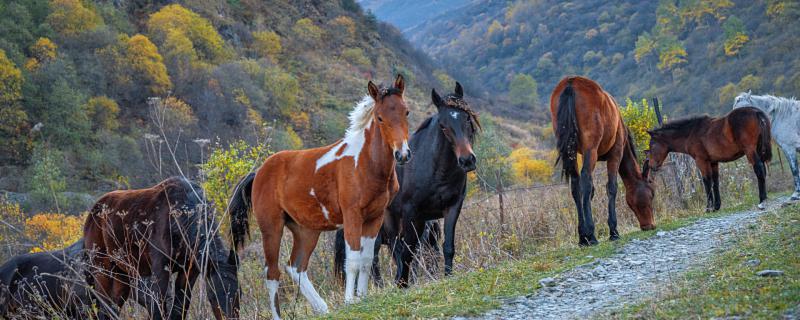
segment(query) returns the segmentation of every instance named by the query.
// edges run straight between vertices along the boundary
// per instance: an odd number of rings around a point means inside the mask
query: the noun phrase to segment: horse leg
[[[169,258],[163,253],[158,252],[152,258],[151,265],[150,265],[153,281],[151,284],[152,287],[147,291],[155,297],[148,306],[151,318],[156,319],[164,319],[165,314],[169,315],[168,300],[168,293],[170,282],[170,278],[171,272],[169,268]]]
[[[362,246],[361,239],[363,223],[360,218],[353,217],[360,213],[354,212],[344,212],[344,223],[345,251],[346,255],[345,260],[345,290],[344,299],[346,304],[350,304],[356,302],[355,298],[356,280],[362,261]]]
[[[325,301],[321,298],[308,277],[307,271],[309,260],[318,241],[320,235],[320,231],[312,230],[301,226],[295,223],[286,224],[292,232],[293,236],[293,244],[292,251],[289,263],[286,268],[286,272],[290,277],[299,287],[300,291],[311,305],[314,312],[320,314],[328,313],[328,307]]]
[[[435,274],[438,273],[438,263],[441,259],[442,255],[442,251],[438,242],[442,235],[440,225],[438,220],[431,220],[426,222],[424,236],[421,240],[421,244],[424,248],[426,252],[430,253],[434,256],[427,260],[426,267],[431,274]]]
[[[800,170],[798,167],[798,162],[797,153],[800,149],[793,146],[785,145],[781,145],[781,148],[784,152],[787,157],[791,172],[794,178],[795,190],[791,196],[791,200],[800,200]]]
[[[583,230],[585,223],[583,218],[582,199],[580,185],[580,179],[577,174],[570,177],[570,185],[572,197],[575,204],[578,218],[578,225],[579,243],[581,246],[589,243],[584,243],[581,231]]]
[[[191,270],[184,271],[184,270],[178,272],[174,286],[174,291],[173,304],[170,313],[170,319],[185,319],[188,314],[188,310],[192,297],[192,288],[199,274],[198,270],[195,268],[191,268]]]
[[[382,216],[365,222],[362,227],[361,246],[362,246],[361,259],[361,264],[359,267],[359,271],[357,293],[358,296],[363,298],[367,293],[368,286],[371,268],[373,260],[375,243],[382,223]]]
[[[265,260],[266,285],[270,299],[270,309],[272,314],[273,320],[280,320],[280,303],[278,295],[280,272],[279,266],[280,250],[280,245],[285,222],[283,218],[283,211],[279,208],[268,204],[263,206],[259,206],[254,203],[254,211],[262,236],[262,243]]]
[[[710,212],[713,211],[713,197],[712,174],[711,163],[707,161],[695,159],[697,165],[701,172],[702,176],[702,180],[707,199],[706,212]]]
[[[418,232],[422,232],[424,227],[424,222],[420,223],[416,221],[415,216],[416,213],[412,204],[405,204],[402,210],[402,234],[399,238],[400,241],[396,242],[397,249],[399,254],[400,262],[398,265],[398,271],[396,277],[395,282],[398,287],[405,288],[409,286],[409,277],[411,265],[415,253],[418,246],[419,238]]]
[[[617,173],[619,169],[620,161],[616,159],[609,159],[607,162],[607,168],[608,180],[607,184],[608,210],[609,241],[614,241],[619,239],[619,233],[617,229],[616,204],[616,198],[618,189],[617,178]]]
[[[445,238],[443,251],[445,260],[445,275],[452,275],[453,261],[455,253],[455,231],[457,222],[461,212],[462,206],[466,193],[466,186],[464,186],[460,197],[456,204],[447,209],[445,220]]]
[[[385,235],[383,231],[380,231],[377,236],[375,240],[376,243],[374,247],[373,254],[372,268],[371,270],[373,278],[373,283],[378,286],[382,287],[383,282],[380,271],[380,262],[379,255],[381,246],[383,243]]]
[[[715,162],[711,163],[712,175],[712,185],[714,201],[713,206],[713,211],[718,211],[721,207],[721,198],[719,188],[719,163]]]
[[[752,165],[757,178],[758,184],[759,200],[758,209],[765,210],[765,200],[767,199],[767,195],[765,183],[766,169],[765,165],[758,154],[755,150],[747,153],[748,159]]]
[[[584,161],[580,179],[580,186],[582,199],[583,215],[583,226],[580,230],[581,241],[580,245],[595,245],[599,242],[595,239],[594,230],[595,229],[592,214],[591,203],[593,191],[594,190],[592,173],[594,169],[597,159],[597,152],[593,149],[589,149],[584,152]]]

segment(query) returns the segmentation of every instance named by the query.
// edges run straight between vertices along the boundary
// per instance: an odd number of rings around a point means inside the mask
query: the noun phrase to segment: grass
[[[639,304],[628,307],[613,316],[622,319],[637,318],[654,319],[721,318],[741,317],[759,319],[779,319],[790,309],[795,308],[794,317],[800,313],[800,216],[800,207],[796,204],[763,216],[758,223],[737,236],[736,243],[728,250],[714,257],[710,263],[696,270],[689,272],[659,293],[656,297]],[[768,278],[757,276],[756,272],[767,269],[778,269],[785,272],[784,276]],[[761,260],[761,265],[751,266],[745,263],[753,259]]]
[[[516,260],[500,263],[496,267],[459,274],[455,276],[415,287],[407,290],[389,289],[379,294],[369,296],[359,303],[342,308],[321,318],[325,319],[442,318],[456,316],[466,316],[479,314],[499,306],[505,298],[532,293],[541,287],[538,282],[542,278],[548,277],[598,258],[610,256],[619,248],[633,239],[644,239],[654,235],[657,231],[635,231],[624,235],[616,242],[603,241],[597,246],[582,248],[575,246],[563,246]],[[747,205],[739,205],[716,212],[659,221],[659,230],[673,230],[690,224],[698,219],[719,216],[744,210],[752,206],[753,201],[746,201]]]

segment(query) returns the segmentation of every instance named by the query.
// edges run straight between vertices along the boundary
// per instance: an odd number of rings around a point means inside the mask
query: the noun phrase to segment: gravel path
[[[545,287],[526,297],[521,297],[509,300],[499,309],[492,311],[476,319],[556,319],[591,318],[627,304],[638,302],[654,293],[658,286],[670,283],[671,279],[684,272],[689,268],[704,263],[709,257],[725,248],[739,230],[755,222],[757,217],[763,213],[777,209],[786,201],[785,197],[770,201],[766,211],[747,211],[716,218],[702,219],[691,225],[671,231],[660,231],[654,236],[645,240],[633,240],[621,248],[613,255],[607,258],[597,259],[590,263],[582,265],[555,277],[542,279],[541,284]]]

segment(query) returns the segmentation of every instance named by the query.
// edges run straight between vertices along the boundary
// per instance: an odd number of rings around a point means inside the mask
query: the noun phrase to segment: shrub
[[[85,215],[79,216],[75,216],[58,213],[41,213],[25,220],[25,234],[28,239],[35,241],[38,245],[32,248],[30,252],[49,251],[65,247],[80,239],[83,235],[83,227]]]
[[[629,98],[626,101],[626,105],[620,111],[624,122],[630,131],[635,143],[637,150],[645,150],[649,148],[649,143],[650,137],[647,131],[656,127],[658,123],[656,117],[654,108],[649,107],[646,99],[642,99],[641,103],[637,103]]]
[[[218,213],[224,212],[232,191],[241,178],[262,164],[264,160],[269,153],[269,148],[262,145],[250,146],[245,142],[240,140],[232,143],[225,148],[218,146],[211,153],[206,163],[202,165],[202,172],[205,176],[205,181],[203,185],[207,198],[214,203]]]
[[[520,147],[511,152],[508,158],[511,167],[515,182],[520,184],[529,185],[535,183],[542,183],[549,182],[553,174],[553,167],[545,160],[535,158],[534,150],[526,147]]]

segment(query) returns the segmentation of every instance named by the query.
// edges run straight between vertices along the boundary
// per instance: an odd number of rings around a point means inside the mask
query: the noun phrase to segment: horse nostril
[[[395,160],[398,161],[402,161],[402,157],[399,151],[395,151],[394,154]]]

